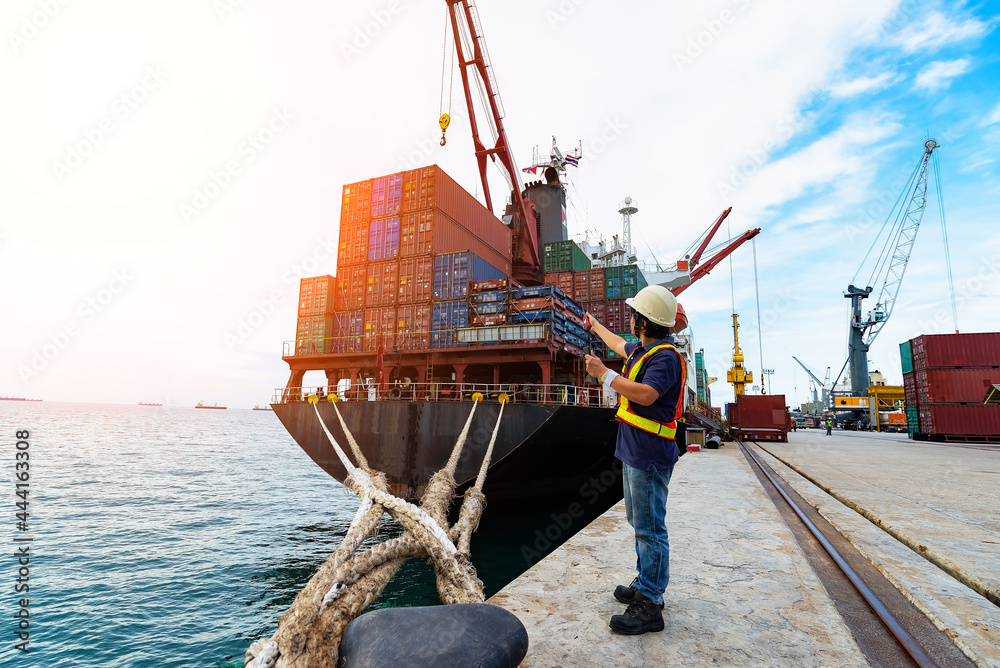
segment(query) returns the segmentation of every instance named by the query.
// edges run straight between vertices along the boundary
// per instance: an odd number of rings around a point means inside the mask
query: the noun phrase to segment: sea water
[[[251,641],[274,634],[279,618],[344,537],[359,500],[324,472],[294,442],[272,412],[243,409],[209,410],[186,407],[149,407],[98,404],[0,401],[0,508],[0,536],[5,544],[0,556],[0,666],[144,667],[148,666],[239,667]],[[535,528],[553,520],[534,511],[502,516],[487,508],[482,530],[473,537],[472,556],[489,597],[580,528],[566,531],[541,546]],[[423,560],[409,559],[373,607],[438,605],[433,569]],[[401,533],[401,529],[384,516],[376,541]],[[17,488],[17,475],[28,461],[26,487]]]
[[[254,639],[274,634],[279,617],[343,537],[359,502],[317,466],[299,449],[272,412],[91,404],[0,402],[0,481],[0,522],[5,545],[0,558],[0,629],[0,665],[102,667],[242,665],[243,653]],[[422,605],[436,602],[432,571],[426,564],[411,560],[382,599],[380,605]],[[29,469],[26,526],[20,526],[16,474],[17,432],[26,430]],[[27,620],[27,653],[17,649]],[[399,532],[384,518],[383,537]]]

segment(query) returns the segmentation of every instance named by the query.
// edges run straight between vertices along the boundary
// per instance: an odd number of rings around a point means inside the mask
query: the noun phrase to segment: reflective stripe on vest
[[[686,382],[686,365],[682,355],[678,352],[678,356],[681,363],[681,380],[679,396],[674,419],[669,422],[662,422],[638,415],[633,411],[627,398],[619,393],[619,407],[615,417],[619,421],[660,437],[668,439],[675,439],[677,428],[676,420],[682,416],[683,410],[684,391]],[[646,360],[659,351],[665,349],[678,350],[671,344],[665,343],[653,347],[642,356],[629,370],[626,376],[628,380],[636,382],[640,368]],[[631,352],[624,362],[626,366],[631,357]]]

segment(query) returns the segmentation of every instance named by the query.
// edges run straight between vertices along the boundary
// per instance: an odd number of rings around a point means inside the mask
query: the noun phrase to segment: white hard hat
[[[634,298],[625,299],[626,304],[655,324],[672,328],[675,324],[677,309],[677,303],[673,294],[663,286],[653,285],[644,288],[638,292]]]

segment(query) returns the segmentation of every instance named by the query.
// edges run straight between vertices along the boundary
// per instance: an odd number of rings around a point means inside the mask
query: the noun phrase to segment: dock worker
[[[832,433],[833,422],[832,417],[828,417],[826,421],[826,435],[830,436]]]
[[[663,594],[669,582],[669,542],[665,518],[669,482],[678,457],[676,441],[677,420],[682,414],[686,370],[684,360],[673,345],[677,303],[671,292],[662,286],[648,286],[626,301],[631,310],[630,330],[640,341],[629,343],[587,314],[586,324],[609,348],[624,358],[622,375],[609,369],[594,355],[586,355],[587,372],[602,382],[605,387],[618,393],[619,403],[616,419],[620,422],[615,455],[623,464],[623,482],[626,516],[635,533],[637,575],[630,585],[617,586],[613,597],[627,605],[625,613],[611,617],[609,627],[617,633],[634,635],[663,630]]]

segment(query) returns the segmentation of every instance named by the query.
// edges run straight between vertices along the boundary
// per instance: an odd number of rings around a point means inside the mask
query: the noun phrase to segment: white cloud
[[[966,72],[969,68],[969,60],[963,59],[951,61],[935,61],[922,70],[916,77],[916,82],[918,86],[933,92],[949,86],[952,79]]]
[[[1000,123],[1000,104],[998,104],[986,118],[983,124],[985,126]]]
[[[975,19],[970,19],[960,23],[953,21],[938,11],[933,11],[920,23],[908,25],[904,28],[891,39],[890,43],[900,46],[903,50],[909,53],[939,48],[943,46],[956,43],[987,34],[991,28],[989,24]]]
[[[842,98],[850,97],[865,92],[877,92],[889,86],[895,76],[891,73],[886,72],[876,77],[861,77],[831,85],[830,92],[833,97]]]

